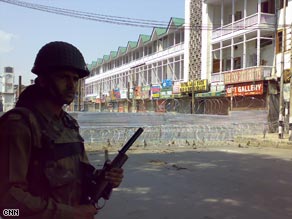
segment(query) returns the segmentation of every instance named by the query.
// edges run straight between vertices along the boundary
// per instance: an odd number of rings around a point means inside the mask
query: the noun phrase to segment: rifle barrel
[[[144,129],[140,127],[135,133],[128,141],[124,146],[124,147],[118,152],[122,154],[126,153],[126,152],[136,140],[142,133],[144,130]]]

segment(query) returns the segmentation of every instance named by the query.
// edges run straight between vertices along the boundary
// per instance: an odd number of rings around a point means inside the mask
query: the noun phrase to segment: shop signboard
[[[141,99],[142,95],[141,96],[142,92],[142,87],[140,86],[136,86],[134,91],[135,99]]]
[[[151,98],[159,98],[160,97],[160,93],[161,87],[158,83],[157,85],[152,85],[151,88]]]
[[[172,96],[172,88],[171,87],[169,88],[162,88],[160,92],[160,98],[165,99],[171,98]]]
[[[149,99],[150,95],[150,86],[148,85],[144,86],[142,86],[142,95],[141,93],[142,99]]]
[[[167,88],[171,88],[172,86],[172,80],[168,79],[164,79],[163,81],[162,79],[162,89]]]
[[[180,82],[174,82],[172,90],[172,98],[180,98],[181,96],[180,90],[181,84]]]
[[[129,98],[132,99],[133,97],[133,93],[134,93],[133,89],[128,90],[130,91],[129,94]]]
[[[220,91],[216,91],[214,92],[210,91],[212,92],[200,93],[195,94],[195,97],[207,98],[210,97],[218,97],[225,96],[224,93],[225,92]]]
[[[172,80],[168,79],[164,79],[163,81],[162,79],[162,87],[160,91],[160,98],[167,99],[167,98],[171,98],[172,96]]]
[[[225,85],[223,84],[214,84],[210,86],[210,92],[214,92],[223,91],[225,90]]]
[[[251,68],[243,70],[240,70],[229,72],[224,73],[224,83],[227,84],[234,84],[244,82],[258,81],[262,81],[263,79],[263,68],[259,67],[255,67],[257,68]]]
[[[114,94],[115,99],[120,99],[121,95],[120,97],[120,89],[119,88],[115,88],[113,91],[113,96]]]
[[[198,80],[185,82],[181,83],[180,92],[183,93],[192,93],[192,89],[194,89],[194,92],[204,92],[209,90],[208,87],[208,82],[205,78],[205,80]]]
[[[128,91],[127,89],[124,89],[120,90],[120,98],[123,99],[127,99],[127,95]]]
[[[249,83],[241,84],[227,85],[226,88],[226,96],[230,97],[233,96],[247,96],[258,95],[262,95],[263,93],[263,82],[261,81],[259,82]]]
[[[173,88],[172,91],[173,94],[180,94],[180,89],[181,85],[180,82],[174,82]]]

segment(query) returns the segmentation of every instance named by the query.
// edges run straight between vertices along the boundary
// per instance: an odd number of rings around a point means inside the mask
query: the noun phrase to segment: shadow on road
[[[125,178],[120,187],[114,191],[111,198],[98,215],[98,218],[107,218],[148,219],[152,218],[175,219],[278,219],[292,219],[292,162],[266,155],[233,153],[214,151],[195,151],[153,153],[149,152],[143,153],[129,153],[129,159],[125,166]],[[103,153],[95,154],[91,153],[89,157],[95,166],[102,163]]]

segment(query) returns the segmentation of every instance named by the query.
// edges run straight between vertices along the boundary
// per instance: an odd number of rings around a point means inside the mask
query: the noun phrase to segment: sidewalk
[[[289,141],[289,134],[285,133],[283,139],[279,139],[278,134],[279,133],[268,133],[264,136],[263,134],[259,135],[252,135],[240,136],[236,137],[234,141],[244,147],[245,146],[267,147],[274,147],[279,148],[292,149],[292,141]]]

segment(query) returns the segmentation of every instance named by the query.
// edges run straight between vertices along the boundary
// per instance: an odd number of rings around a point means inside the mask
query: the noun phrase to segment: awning
[[[217,92],[213,92],[199,93],[195,94],[195,97],[203,98],[212,97],[218,97],[225,96],[225,92],[223,91],[215,91]]]

